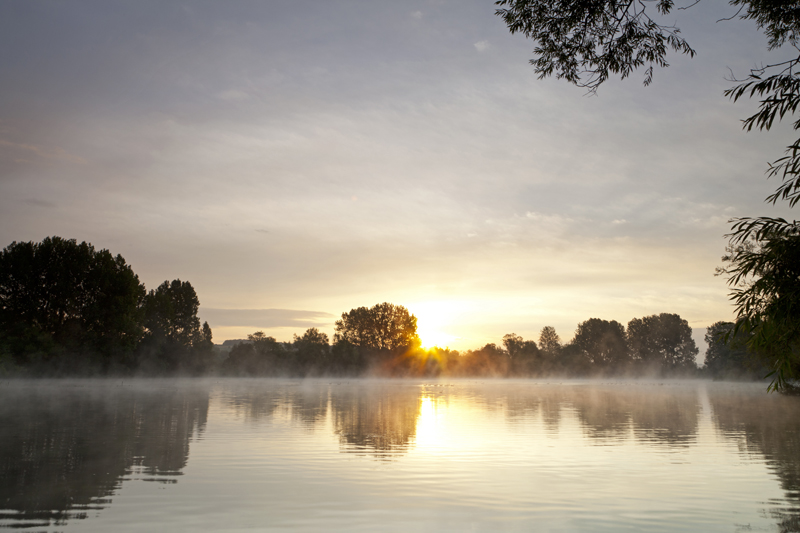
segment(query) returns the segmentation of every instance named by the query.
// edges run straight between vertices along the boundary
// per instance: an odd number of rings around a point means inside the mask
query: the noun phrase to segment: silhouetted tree
[[[592,361],[587,353],[578,346],[572,343],[568,343],[560,349],[556,370],[556,374],[572,377],[584,377],[592,375],[595,371]]]
[[[202,326],[201,337],[200,343],[203,348],[213,348],[213,338],[212,331],[207,321],[205,321]]]
[[[800,379],[800,222],[789,223],[782,219],[741,219],[734,228],[739,230],[732,237],[728,252],[722,259],[730,265],[717,271],[729,275],[729,284],[732,288],[731,297],[736,306],[737,320],[729,336],[743,340],[751,353],[757,354],[770,371],[773,381],[770,388],[785,391],[793,387],[791,381]]]
[[[247,376],[245,375],[260,376],[278,375],[289,371],[287,360],[287,351],[284,346],[273,337],[267,336],[260,330],[248,336],[248,341],[239,343],[235,345],[222,365],[222,372],[228,375]]]
[[[197,314],[200,303],[195,291],[190,282],[182,282],[177,278],[171,282],[165,281],[156,289],[149,292],[144,302],[145,316],[145,326],[150,335],[167,339],[177,345],[188,347],[202,340],[200,329],[200,322]]]
[[[534,341],[526,341],[520,336],[513,333],[503,336],[503,344],[510,360],[512,374],[519,375],[540,375],[544,370],[542,363],[542,357],[539,349]]]
[[[561,342],[560,338],[552,326],[546,326],[541,329],[539,340],[539,349],[544,352],[550,354],[557,354],[561,347]]]
[[[664,25],[656,19],[670,14],[674,8],[673,0],[658,0],[652,3],[609,0],[580,0],[565,2],[546,0],[496,0],[497,11],[512,33],[521,33],[537,42],[531,62],[540,77],[555,76],[593,92],[613,74],[624,78],[637,68],[646,66],[644,84],[651,83],[654,66],[667,67],[666,54],[669,49],[693,56],[694,52],[670,19]],[[772,371],[772,390],[786,390],[793,387],[790,382],[800,378],[800,315],[798,271],[800,242],[800,222],[766,217],[734,219],[729,239],[731,253],[722,260],[731,262],[731,267],[722,269],[733,289],[731,298],[736,308],[735,332],[746,332],[749,351],[761,354]],[[799,51],[795,57],[751,69],[750,74],[724,93],[735,102],[745,96],[759,99],[758,111],[743,121],[745,130],[770,130],[775,121],[794,114],[800,105],[800,83],[797,72],[800,61],[800,11],[796,2],[747,0],[729,0],[730,5],[738,6],[737,16],[754,21],[767,38],[770,50],[780,48],[787,43]],[[769,165],[768,175],[781,177],[781,184],[766,200],[772,204],[784,199],[792,208],[800,199],[800,143],[800,138],[786,148],[785,155]],[[800,129],[800,119],[792,123],[795,130]]]
[[[188,372],[194,375],[198,375],[206,373],[214,369],[216,355],[213,340],[213,334],[208,322],[204,322],[200,334],[199,340],[193,344],[191,351],[192,355],[183,361],[183,365]]]
[[[540,333],[538,346],[542,356],[543,362],[549,373],[557,372],[560,368],[560,358],[562,347],[560,338],[555,329],[551,326],[544,326]]]
[[[29,364],[39,361],[51,369],[78,370],[86,362],[106,370],[112,361],[130,365],[129,355],[139,342],[142,332],[139,307],[145,289],[121,255],[114,256],[107,250],[98,251],[89,243],[49,236],[41,242],[13,242],[0,253],[0,344],[6,352],[12,354],[18,364]]]
[[[360,307],[343,314],[341,320],[335,321],[335,329],[334,342],[346,341],[354,346],[382,350],[393,350],[399,348],[406,348],[419,344],[419,339],[417,335],[417,320],[415,316],[410,314],[405,307],[388,303],[376,304],[373,308]]]
[[[357,375],[363,373],[367,366],[367,359],[364,350],[344,340],[339,339],[331,346],[331,355],[330,364],[328,368],[329,373],[340,375]]]
[[[695,52],[681,36],[675,26],[658,24],[644,12],[647,6],[611,0],[580,0],[568,2],[554,2],[550,0],[496,0],[495,5],[504,7],[495,12],[503,18],[512,33],[521,33],[537,42],[536,58],[530,61],[541,78],[553,75],[581,87],[594,91],[612,75],[618,74],[624,79],[636,68],[647,65],[644,81],[646,86],[652,80],[654,66],[667,67],[666,54],[669,48],[693,56]],[[655,5],[658,14],[665,15],[671,11],[673,4],[668,0],[659,0]]]
[[[748,353],[742,333],[737,336],[732,335],[734,324],[730,322],[716,322],[707,328],[705,340],[708,345],[705,355],[704,368],[711,377],[721,379],[755,379],[766,376],[767,372],[757,360],[754,354]]]
[[[294,334],[293,347],[295,352],[296,366],[296,372],[303,375],[312,374],[318,375],[326,372],[330,364],[330,347],[328,337],[325,333],[321,332],[316,328],[310,328],[300,337]]]
[[[343,314],[341,320],[336,321],[334,338],[335,358],[342,367],[354,368],[354,364],[371,366],[374,371],[382,372],[380,368],[393,363],[393,359],[402,355],[406,352],[419,347],[420,342],[417,333],[417,319],[405,307],[388,303],[381,303],[370,308],[360,307]],[[353,349],[360,354],[356,357],[353,353]]]
[[[624,327],[616,321],[608,321],[596,318],[592,318],[579,324],[576,330],[575,336],[571,343],[585,356],[595,373],[617,373],[625,371],[630,361],[630,357],[626,340]]]
[[[165,281],[156,289],[149,292],[144,300],[144,325],[146,329],[145,342],[142,348],[141,360],[145,371],[151,372],[187,370],[194,371],[198,365],[193,359],[207,346],[211,332],[209,327],[206,335],[201,331],[199,319],[197,315],[200,303],[195,291],[190,282],[177,279],[171,282]]]
[[[504,377],[508,375],[510,366],[507,352],[492,342],[477,350],[469,350],[462,356],[461,369],[463,375],[500,377]]]
[[[627,332],[629,345],[634,361],[638,362],[642,371],[663,374],[685,374],[696,370],[696,357],[698,350],[691,335],[692,331],[687,321],[676,314],[662,313],[661,314],[632,319],[628,324]]]

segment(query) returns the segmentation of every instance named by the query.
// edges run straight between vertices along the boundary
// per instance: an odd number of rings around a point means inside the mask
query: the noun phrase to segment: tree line
[[[310,328],[301,336],[295,335],[292,342],[283,343],[258,331],[234,346],[220,368],[222,374],[240,376],[293,376],[366,375],[396,377],[620,377],[692,377],[705,376],[724,379],[758,379],[767,372],[752,360],[743,344],[726,344],[724,336],[733,324],[719,322],[710,327],[706,336],[709,346],[704,369],[698,369],[696,359],[699,351],[692,337],[688,322],[676,314],[665,313],[632,319],[626,327],[618,322],[592,318],[579,324],[571,341],[563,343],[553,326],[542,328],[538,341],[525,339],[513,333],[505,335],[500,344],[490,343],[477,350],[458,351],[439,347],[423,348],[416,332],[416,319],[405,307],[383,302],[370,308],[360,307],[343,314],[336,323],[333,341],[316,328]]]
[[[530,61],[540,78],[554,76],[594,93],[613,75],[624,79],[641,67],[645,67],[644,86],[651,84],[655,67],[666,67],[668,50],[694,57],[695,51],[682,36],[673,18],[673,11],[690,9],[700,1],[676,8],[672,0],[649,2],[619,2],[615,0],[577,0],[569,2],[555,2],[551,0],[495,0],[496,11],[511,32],[524,35],[537,43]],[[726,253],[717,274],[726,275],[736,315],[732,328],[726,329],[726,340],[757,354],[769,371],[771,390],[798,393],[796,382],[800,380],[800,221],[761,216],[732,218]],[[735,18],[753,21],[766,38],[769,50],[795,48],[775,62],[756,64],[744,78],[738,79],[731,73],[732,86],[724,94],[735,102],[742,98],[758,98],[758,111],[741,121],[745,130],[769,131],[774,124],[794,115],[800,105],[800,46],[800,9],[797,2],[740,0],[728,0],[735,11],[725,12],[718,22]],[[800,138],[786,147],[783,155],[768,165],[767,176],[778,178],[779,186],[765,201],[774,205],[782,201],[794,208],[800,200]],[[793,119],[792,129],[800,130],[800,120]]]
[[[49,237],[40,242],[14,242],[0,252],[0,371],[39,375],[130,373],[176,373],[201,374],[210,368],[213,358],[212,332],[207,322],[201,326],[197,315],[199,300],[191,283],[182,280],[165,281],[155,289],[148,291],[121,255],[114,256],[107,250],[96,250],[91,244],[55,237]]]
[[[579,324],[572,340],[564,344],[552,326],[543,327],[537,342],[512,333],[504,336],[500,344],[490,343],[478,349],[460,352],[446,348],[422,348],[417,332],[417,318],[403,306],[386,303],[352,309],[336,321],[333,339],[314,327],[289,342],[280,342],[258,330],[226,353],[214,347],[209,323],[200,324],[197,314],[200,302],[189,281],[165,281],[149,293],[122,256],[59,237],[49,237],[40,242],[13,243],[0,252],[0,372],[35,375],[92,374],[160,374],[252,376],[320,376],[324,375],[550,377],[635,376],[695,376],[697,351],[688,322],[676,314],[665,313],[632,319],[625,328],[620,322],[592,318]],[[709,328],[705,373],[711,377],[729,378],[762,377],[767,370],[752,362],[743,333],[729,339],[733,324],[718,323]]]

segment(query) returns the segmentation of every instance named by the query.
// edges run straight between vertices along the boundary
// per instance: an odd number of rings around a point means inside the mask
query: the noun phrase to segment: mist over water
[[[248,529],[402,531],[526,530],[551,531],[800,531],[800,398],[766,394],[763,385],[695,381],[370,380],[362,379],[234,379],[180,380],[145,380],[3,381],[0,390],[0,528],[24,528],[31,531],[235,531]]]

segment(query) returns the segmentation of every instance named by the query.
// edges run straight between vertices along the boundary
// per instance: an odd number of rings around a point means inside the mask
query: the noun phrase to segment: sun
[[[440,331],[432,330],[418,330],[418,335],[420,339],[421,345],[424,348],[438,347],[443,348],[449,347],[450,343],[458,338],[458,337]]]
[[[435,346],[442,348],[447,347],[460,337],[447,332],[451,327],[460,307],[455,302],[438,301],[434,302],[422,302],[409,307],[410,311],[417,317],[417,332],[423,348],[431,348]]]

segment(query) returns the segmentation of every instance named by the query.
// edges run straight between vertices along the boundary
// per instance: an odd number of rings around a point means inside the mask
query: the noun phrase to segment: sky
[[[743,132],[740,121],[756,110],[756,101],[731,102],[722,92],[756,65],[780,58],[751,21],[717,21],[736,13],[727,3],[709,0],[668,16],[698,53],[692,58],[671,54],[669,68],[656,70],[653,84],[643,87],[644,71],[604,84],[594,96],[559,79],[540,80],[529,63],[535,43],[509,33],[490,0],[351,1],[29,1],[0,3],[0,246],[58,235],[122,254],[149,290],[172,278],[192,282],[217,343],[260,330],[285,342],[312,326],[332,335],[335,320],[348,310],[387,301],[404,306],[417,316],[422,341],[459,349],[476,348],[512,332],[534,341],[548,324],[567,342],[580,322],[592,318],[621,321],[668,311],[687,319],[699,341],[707,325],[734,317],[724,277],[715,277],[733,216],[794,216],[789,208],[763,203],[778,184],[766,180],[765,170],[795,138],[788,123],[767,132]]]

